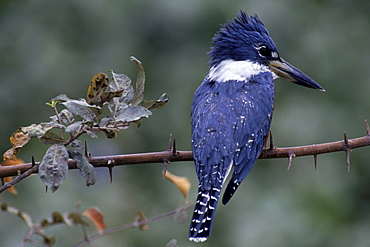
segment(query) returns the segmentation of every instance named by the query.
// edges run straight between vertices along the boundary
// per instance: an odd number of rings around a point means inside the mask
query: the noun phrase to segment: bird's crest
[[[221,57],[224,51],[231,50],[242,46],[240,42],[245,43],[253,42],[253,38],[258,39],[262,36],[269,37],[268,31],[260,20],[257,15],[249,16],[245,12],[241,11],[239,15],[233,20],[228,20],[227,24],[221,25],[220,31],[216,33],[216,34],[212,40],[213,46],[208,54],[211,58],[209,63],[211,66],[217,64],[225,58]]]
[[[256,14],[253,16],[248,16],[245,12],[241,11],[239,15],[234,20],[230,21],[230,20],[224,25],[222,25],[222,27],[227,29],[232,28],[230,29],[239,28],[244,28],[245,30],[253,32],[253,31],[266,34],[266,35],[270,35],[269,34],[263,23],[260,20]]]

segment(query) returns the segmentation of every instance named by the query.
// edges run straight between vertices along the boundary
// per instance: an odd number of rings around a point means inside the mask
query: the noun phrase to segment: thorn
[[[176,156],[177,152],[176,147],[176,143],[174,138],[173,142],[172,151],[172,155],[175,156]]]
[[[109,173],[110,179],[110,183],[112,183],[113,179],[113,166],[108,166]]]
[[[345,145],[348,145],[348,138],[346,132],[344,132],[344,141]]]
[[[162,175],[163,173],[163,178],[164,180],[167,170],[168,164],[170,163],[167,159],[163,159],[163,168]]]
[[[1,178],[2,186],[6,185],[5,184],[5,181],[3,177]]]
[[[87,141],[85,139],[85,144],[84,142],[85,146],[84,150],[85,152],[85,156],[89,158],[90,158],[90,155],[88,151]]]
[[[316,170],[318,166],[317,160],[317,156],[315,153],[314,158],[314,164],[315,170]]]
[[[32,167],[36,165],[35,161],[34,156],[32,156],[31,161]]]
[[[288,162],[288,166],[287,171],[289,171],[291,167],[293,157],[295,156],[294,153],[289,153]]]
[[[370,130],[369,125],[366,119],[365,118],[365,122],[366,128],[367,136],[370,136]]]
[[[269,131],[270,145],[269,150],[273,150],[274,148],[274,144],[272,135],[272,131],[271,130]]]
[[[172,135],[171,133],[169,138],[168,145],[168,149],[166,150],[171,151],[172,147]]]
[[[45,193],[47,193],[48,189],[47,185],[46,187],[45,185]]]

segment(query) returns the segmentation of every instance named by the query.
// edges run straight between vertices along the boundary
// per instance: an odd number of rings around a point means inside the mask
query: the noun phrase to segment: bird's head
[[[237,18],[222,25],[220,30],[213,39],[213,46],[208,54],[211,58],[210,65],[214,68],[224,63],[235,70],[241,72],[242,68],[235,69],[236,66],[230,66],[231,62],[246,62],[237,64],[244,66],[248,64],[254,64],[260,66],[253,66],[264,71],[267,69],[272,72],[275,78],[279,77],[297,84],[307,87],[325,91],[322,87],[302,72],[288,63],[280,57],[278,50],[274,42],[269,35],[268,31],[259,19],[257,15],[253,16],[249,16],[245,13],[241,11]],[[253,72],[258,74],[258,71]],[[245,68],[249,70],[250,68]]]

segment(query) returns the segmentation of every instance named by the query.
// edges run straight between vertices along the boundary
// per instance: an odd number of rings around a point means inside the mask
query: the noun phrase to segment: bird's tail
[[[209,190],[203,190],[199,187],[197,199],[190,227],[189,234],[189,240],[197,242],[202,242],[206,241],[209,236],[210,236],[214,217],[219,197],[220,197],[220,188],[213,187]]]
[[[226,188],[222,199],[222,203],[225,205],[227,204],[236,191],[239,186],[241,182],[237,180],[234,181],[230,180],[230,181]]]

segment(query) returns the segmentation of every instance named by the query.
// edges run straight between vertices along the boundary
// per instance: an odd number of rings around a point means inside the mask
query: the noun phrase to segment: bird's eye
[[[263,45],[261,46],[260,46],[257,48],[260,55],[260,56],[265,57],[270,57],[271,55],[271,50],[267,47]]]

